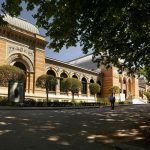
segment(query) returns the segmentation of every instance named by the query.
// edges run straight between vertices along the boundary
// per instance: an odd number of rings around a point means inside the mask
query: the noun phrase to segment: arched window
[[[94,80],[92,79],[91,78],[90,83],[94,83]]]
[[[94,80],[92,79],[91,78],[90,83],[94,83]],[[90,94],[93,95],[93,94],[90,90]]]
[[[86,78],[83,77],[82,80],[82,94],[87,94],[87,82]]]
[[[54,76],[52,77],[56,78],[56,75],[54,71],[52,70],[48,70],[47,73],[47,75]],[[49,87],[49,91],[56,91],[56,85],[50,84]]]
[[[63,79],[68,77],[66,73],[62,72],[64,73],[61,73],[60,78],[60,92],[65,92],[63,87],[62,84]]]
[[[73,75],[72,78],[74,78],[78,79],[79,78],[75,75]]]
[[[54,71],[52,70],[48,70],[47,73],[47,75],[52,75],[50,76],[56,77],[56,75]]]
[[[128,89],[131,95],[131,80],[129,78],[128,83]]]

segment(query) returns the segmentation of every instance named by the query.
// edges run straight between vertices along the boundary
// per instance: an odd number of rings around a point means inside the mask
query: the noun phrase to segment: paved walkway
[[[65,150],[120,150],[146,150],[150,149],[150,145],[148,139],[149,134],[148,128],[150,128],[150,105],[133,105],[131,106],[120,106],[116,107],[115,111],[111,111],[109,107],[94,108],[86,109],[50,110],[46,109],[41,110],[35,109],[36,110],[29,109],[31,110],[3,109],[3,111],[0,107],[0,150]]]

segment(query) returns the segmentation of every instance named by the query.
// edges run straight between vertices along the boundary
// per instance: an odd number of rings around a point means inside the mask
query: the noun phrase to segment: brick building
[[[50,58],[46,58],[45,49],[47,42],[44,37],[40,34],[39,30],[33,25],[25,20],[17,18],[13,18],[7,15],[6,15],[5,19],[8,23],[8,26],[2,27],[0,29],[0,65],[8,64],[16,66],[24,70],[26,74],[26,97],[45,97],[45,90],[35,87],[36,80],[40,75],[45,74],[50,74],[56,77],[58,82],[55,88],[52,89],[49,93],[49,97],[53,99],[71,99],[71,93],[64,93],[61,87],[62,78],[70,77],[74,77],[79,79],[82,83],[84,90],[82,89],[75,97],[76,100],[95,101],[95,97],[90,94],[89,87],[89,83],[96,82],[101,85],[101,90],[97,95],[100,97],[108,97],[109,93],[109,88],[115,85],[119,86],[123,93],[125,94],[126,98],[130,97],[132,94],[132,97],[139,97],[138,83],[138,79],[134,76],[127,76],[126,71],[121,74],[118,73],[117,68],[112,66],[110,69],[106,70],[104,66],[97,68],[96,64],[92,62],[92,55],[90,54],[76,59],[68,62],[64,62]],[[0,87],[0,95],[7,95],[7,89],[3,87]]]

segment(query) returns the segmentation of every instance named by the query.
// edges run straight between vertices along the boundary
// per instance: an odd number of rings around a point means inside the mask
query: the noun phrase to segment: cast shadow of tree
[[[6,150],[12,148],[16,150],[19,149],[25,150],[35,149],[39,150],[43,149],[46,150],[51,148],[52,150],[65,149],[71,149],[69,150],[78,149],[91,149],[95,150],[100,149],[115,149],[115,146],[119,143],[128,144],[147,148],[147,136],[145,132],[150,126],[150,120],[148,116],[150,115],[150,107],[142,111],[142,107],[137,106],[136,108],[130,107],[117,107],[115,111],[110,111],[107,107],[102,110],[98,109],[74,110],[60,110],[56,111],[42,110],[22,110],[0,111],[0,144],[1,150]]]

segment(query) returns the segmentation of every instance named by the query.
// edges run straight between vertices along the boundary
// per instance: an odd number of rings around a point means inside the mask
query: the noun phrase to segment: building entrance
[[[27,70],[25,65],[21,62],[16,62],[15,61],[14,66],[19,68],[24,71],[25,75],[25,77],[27,77]],[[26,92],[26,79],[25,79],[24,84],[24,88]]]

